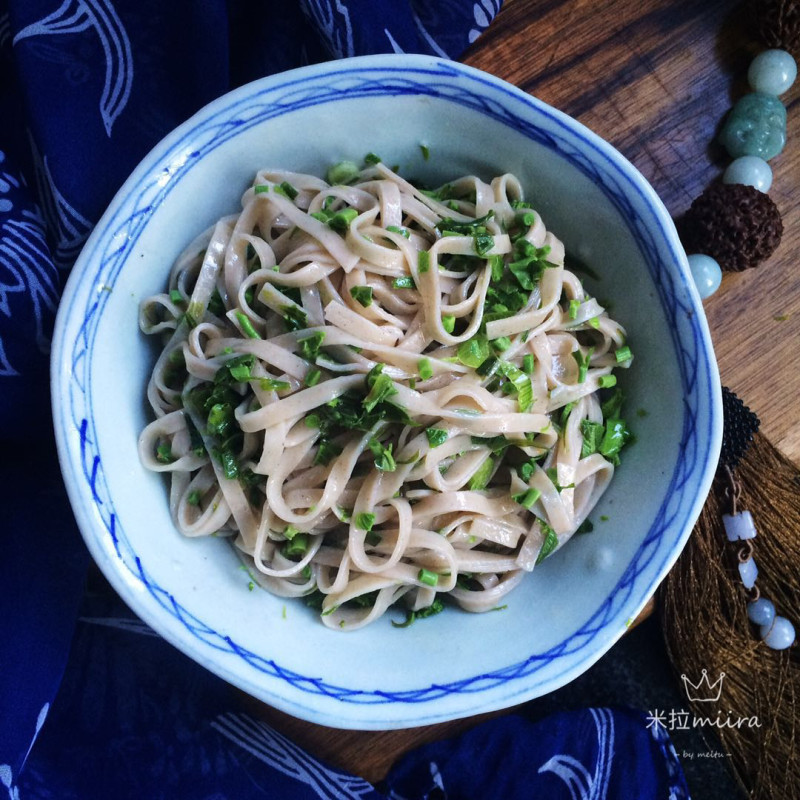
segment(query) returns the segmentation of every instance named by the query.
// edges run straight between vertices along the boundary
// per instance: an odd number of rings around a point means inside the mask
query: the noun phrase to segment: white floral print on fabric
[[[317,31],[331,54],[338,58],[353,57],[355,52],[352,27],[348,9],[338,0],[303,0],[303,8],[317,28]]]
[[[479,0],[479,2],[475,2],[473,6],[473,15],[475,27],[470,30],[468,36],[468,41],[471,43],[475,42],[488,26],[499,11],[502,0]]]
[[[99,38],[104,53],[106,65],[105,82],[99,106],[106,133],[110,137],[115,122],[126,106],[130,95],[134,73],[131,45],[124,27],[110,0],[64,0],[61,6],[49,15],[19,31],[14,38],[14,44],[32,37],[74,34],[93,29]]]
[[[614,750],[614,720],[612,712],[608,709],[590,709],[597,730],[597,756],[592,770],[572,756],[565,754],[558,754],[552,757],[539,768],[538,773],[551,772],[563,780],[570,793],[571,800],[606,800]]]
[[[289,740],[265,724],[242,714],[226,713],[218,717],[211,725],[217,732],[271,767],[309,786],[324,800],[356,800],[374,793],[374,787],[363,779],[328,768],[319,762]]]

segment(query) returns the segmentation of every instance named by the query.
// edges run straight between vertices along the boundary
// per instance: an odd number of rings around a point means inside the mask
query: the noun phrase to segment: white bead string
[[[782,650],[790,647],[796,642],[796,634],[794,626],[790,620],[777,614],[774,604],[769,599],[762,597],[756,584],[758,569],[753,556],[753,541],[758,534],[750,511],[738,511],[738,505],[742,490],[734,477],[732,470],[726,466],[726,471],[729,482],[727,490],[731,505],[731,513],[721,515],[728,541],[734,544],[744,542],[737,552],[738,570],[743,586],[752,596],[747,605],[748,618],[758,629],[759,636],[769,648],[776,650]]]

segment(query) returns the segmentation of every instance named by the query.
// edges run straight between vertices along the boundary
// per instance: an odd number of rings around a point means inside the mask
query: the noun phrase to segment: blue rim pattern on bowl
[[[84,263],[97,266],[87,285],[113,287],[117,275],[136,244],[150,214],[202,156],[242,130],[299,108],[357,97],[392,94],[427,94],[469,107],[491,117],[570,160],[598,184],[635,231],[667,315],[687,392],[683,413],[682,451],[704,455],[679,460],[653,525],[614,590],[584,624],[565,642],[503,669],[452,682],[403,691],[367,690],[335,685],[282,668],[275,660],[256,654],[206,625],[153,580],[125,534],[107,489],[93,421],[91,367],[94,338],[109,294],[91,291],[83,309],[76,305],[80,293],[68,290],[58,316],[81,321],[73,344],[58,335],[54,352],[54,408],[58,430],[70,430],[79,443],[76,448],[58,439],[63,468],[79,478],[78,500],[83,512],[99,515],[123,567],[150,592],[153,600],[203,645],[238,656],[259,672],[311,695],[325,695],[347,704],[421,704],[454,694],[474,694],[505,684],[509,698],[518,693],[533,696],[538,683],[527,681],[522,688],[511,684],[558,660],[567,674],[586,652],[597,658],[622,631],[608,627],[610,621],[635,613],[646,599],[636,581],[647,570],[647,586],[661,578],[676,556],[675,539],[663,536],[667,529],[687,531],[699,511],[699,501],[690,501],[680,489],[710,481],[719,445],[720,420],[714,415],[719,388],[715,362],[706,359],[700,343],[707,339],[704,316],[696,312],[697,297],[684,268],[677,270],[684,283],[676,286],[674,274],[659,265],[665,245],[677,260],[676,243],[668,216],[659,217],[644,203],[651,220],[641,217],[627,195],[645,198],[650,189],[632,169],[622,172],[609,146],[587,131],[582,139],[564,124],[563,115],[497,79],[455,63],[422,57],[397,65],[389,55],[341,61],[322,75],[312,67],[246,86],[230,95],[227,104],[213,103],[160,144],[134,174],[144,178],[136,193],[110,207],[103,234],[90,239],[83,256]],[[542,130],[514,110],[515,106],[548,118],[553,132]],[[68,363],[65,392],[60,391],[58,368]],[[539,688],[554,688],[552,676],[540,679]],[[588,148],[593,151],[600,168],[583,155]],[[655,226],[662,240],[660,247],[652,231]],[[431,707],[430,721],[439,719]],[[415,725],[427,721],[415,715]]]

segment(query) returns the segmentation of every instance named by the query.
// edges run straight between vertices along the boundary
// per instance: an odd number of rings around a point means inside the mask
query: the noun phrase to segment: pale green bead
[[[751,63],[748,72],[748,82],[753,90],[761,93],[776,96],[783,94],[793,85],[797,75],[797,65],[791,54],[783,50],[777,49],[764,51],[755,57]]]
[[[781,152],[786,142],[786,109],[776,97],[760,93],[750,93],[741,98],[735,105],[727,117],[719,137],[720,142],[724,145],[733,158],[750,155],[769,160]]]
[[[768,163],[761,158],[754,156],[743,156],[732,161],[723,174],[722,181],[726,184],[739,184],[751,186],[764,193],[768,192],[771,186],[773,177],[772,170]]]
[[[689,267],[700,297],[705,299],[712,295],[719,288],[722,278],[722,271],[717,261],[711,257],[703,254],[693,254],[688,256]]]

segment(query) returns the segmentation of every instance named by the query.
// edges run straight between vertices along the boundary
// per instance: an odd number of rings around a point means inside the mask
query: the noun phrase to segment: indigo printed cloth
[[[678,760],[637,714],[592,709],[537,723],[510,717],[405,757],[380,788],[322,764],[242,709],[230,687],[176,651],[128,611],[101,579],[85,591],[88,556],[77,533],[60,479],[50,428],[48,348],[56,310],[67,275],[88,235],[124,179],[159,139],[209,101],[247,81],[309,63],[376,52],[418,52],[456,59],[490,24],[503,0],[302,0],[280,3],[237,0],[0,0],[0,453],[3,557],[0,561],[0,799],[214,798],[464,798],[469,797],[624,798],[624,784],[639,786],[639,798],[686,798]]]

